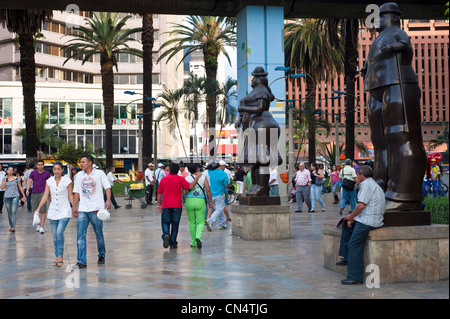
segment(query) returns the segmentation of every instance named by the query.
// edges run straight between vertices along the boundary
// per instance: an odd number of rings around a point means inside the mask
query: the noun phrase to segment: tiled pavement
[[[106,246],[106,264],[97,266],[97,250],[95,236],[90,225],[88,231],[88,268],[72,271],[69,266],[76,263],[76,218],[70,221],[65,233],[65,262],[62,268],[51,267],[54,256],[52,235],[49,224],[45,225],[46,234],[38,234],[32,224],[32,215],[24,208],[19,208],[16,234],[10,233],[6,209],[0,216],[0,298],[38,299],[43,298],[67,299],[154,298],[199,299],[335,299],[344,298],[377,299],[449,299],[449,281],[384,285],[379,288],[369,289],[365,285],[344,286],[339,283],[343,276],[323,268],[322,228],[323,222],[336,222],[339,218],[337,205],[331,205],[332,196],[328,193],[325,197],[327,213],[294,213],[295,204],[291,204],[291,239],[276,241],[246,241],[231,235],[231,226],[226,230],[204,231],[204,249],[191,248],[187,215],[183,212],[178,238],[179,248],[175,250],[162,248],[160,218],[154,205],[144,209],[139,208],[138,202],[134,200],[132,209],[126,210],[124,198],[117,199],[122,208],[112,211],[112,218],[104,223]]]

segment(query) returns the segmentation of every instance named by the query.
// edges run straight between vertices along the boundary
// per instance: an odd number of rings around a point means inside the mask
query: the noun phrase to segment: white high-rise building
[[[74,23],[72,16],[64,12],[54,11],[52,19],[43,23],[42,36],[36,39],[36,91],[35,96],[37,112],[46,111],[48,116],[47,128],[59,123],[62,128],[58,135],[69,142],[84,146],[91,142],[98,147],[104,147],[105,128],[99,56],[95,56],[83,65],[79,60],[70,60],[63,65],[66,58],[61,48],[72,36],[73,29],[69,28],[69,23]],[[22,88],[20,77],[20,57],[16,36],[0,26],[0,162],[24,162],[25,158],[23,140],[15,135],[18,130],[25,127]],[[129,96],[123,93],[128,90],[142,93],[142,59],[128,54],[119,54],[118,59],[118,70],[114,69],[114,96],[113,155],[116,166],[133,170],[137,164],[138,152],[138,114],[142,107],[142,100],[129,103],[142,95]],[[176,67],[182,57],[181,53],[171,60],[156,64],[159,48],[168,39],[167,26],[173,23],[181,23],[182,16],[161,15],[153,14],[154,32],[152,94],[155,99],[164,88],[177,89],[183,85],[183,69]],[[162,121],[157,132],[157,155],[159,159],[173,156],[173,151],[178,143],[167,130]],[[127,22],[127,28],[142,27],[142,17],[131,13],[132,17]],[[142,49],[140,33],[133,35],[137,41],[129,42],[130,47]],[[84,23],[83,18],[92,16],[93,12],[80,12],[80,23]],[[55,150],[46,148],[43,153],[50,154]],[[156,109],[154,115],[155,119],[160,110]],[[121,12],[120,17],[127,16]]]

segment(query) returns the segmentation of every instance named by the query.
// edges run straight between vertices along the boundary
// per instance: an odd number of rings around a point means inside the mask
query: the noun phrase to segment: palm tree
[[[447,159],[448,161],[449,145],[449,123],[443,121],[442,124],[443,130],[442,134],[436,136],[434,139],[430,140],[429,145],[429,149],[432,150],[438,147],[438,146],[446,144],[447,145],[447,149],[446,153],[447,155]]]
[[[23,95],[24,99],[24,103],[26,130],[27,139],[26,142],[26,152],[27,162],[36,162],[37,158],[37,150],[36,121],[35,98],[35,85],[36,81],[35,64],[35,46],[34,37],[42,27],[43,21],[52,17],[52,10],[18,9],[0,9],[0,19],[3,27],[7,27],[8,31],[16,33],[19,39],[20,61],[20,69]]]
[[[326,136],[328,136],[330,129],[330,124],[325,118],[316,116],[319,112],[318,111],[311,102],[307,100],[301,106],[298,110],[298,114],[294,114],[296,119],[293,124],[294,130],[294,134],[293,138],[297,138],[299,149],[294,165],[298,162],[300,151],[303,145],[308,138],[309,144],[311,140],[310,132],[308,128],[312,127],[317,128],[321,128],[325,129]],[[314,134],[314,144],[316,141],[316,134]],[[315,157],[314,160],[315,163]]]
[[[218,105],[218,120],[220,127],[219,134],[221,137],[223,127],[228,124],[235,123],[238,115],[237,109],[234,105],[230,104],[231,98],[237,96],[237,92],[234,88],[237,86],[237,81],[229,77],[228,77],[225,83],[219,84],[220,99]],[[217,138],[216,149],[218,149],[220,142],[220,138]]]
[[[153,59],[152,55],[154,40],[153,15],[148,13],[142,15],[142,35],[143,69],[143,94],[148,97],[152,97],[152,83]],[[153,106],[152,101],[148,99],[144,99],[143,104],[143,133],[143,140],[142,155],[143,163],[148,163],[152,161],[153,145]],[[144,171],[144,168],[140,166],[139,170]]]
[[[346,150],[345,152],[346,158],[354,159],[354,147],[355,145],[353,137],[355,132],[355,114],[353,111],[355,107],[355,81],[358,74],[358,46],[359,26],[364,24],[363,20],[353,19],[327,19],[324,24],[326,25],[327,33],[330,40],[331,44],[335,46],[340,45],[344,41],[345,50],[344,59],[344,75],[346,91],[346,130],[348,133],[346,136]]]
[[[184,90],[184,109],[186,120],[187,118],[191,124],[192,122],[192,128],[194,129],[195,141],[197,141],[197,124],[200,119],[199,104],[204,102],[203,95],[204,77],[199,78],[190,73],[188,79],[185,80],[183,88]],[[198,147],[196,146],[197,142],[195,142],[193,146],[195,151],[196,156],[198,156]]]
[[[142,30],[142,28],[124,29],[126,22],[131,16],[129,15],[119,21],[119,14],[107,13],[102,13],[98,16],[94,13],[93,18],[84,18],[88,26],[80,26],[75,29],[79,32],[75,38],[68,40],[62,48],[69,56],[64,62],[64,64],[71,59],[76,59],[81,60],[83,64],[96,54],[100,54],[100,60],[102,81],[103,101],[104,106],[106,137],[105,135],[106,163],[107,168],[112,166],[112,133],[113,117],[114,95],[114,84],[113,67],[118,67],[117,62],[118,53],[126,53],[142,57],[142,50],[130,48],[127,43],[135,40],[129,36],[132,34]]]
[[[167,128],[175,137],[175,128],[177,128],[185,155],[187,157],[188,157],[184,143],[180,128],[179,122],[179,118],[182,114],[183,110],[181,103],[184,93],[185,93],[183,88],[173,90],[167,89],[157,97],[163,100],[161,104],[160,103],[161,110],[158,115],[157,120],[159,122],[163,120],[167,120]]]
[[[184,55],[179,65],[193,52],[197,50],[201,50],[203,54],[207,79],[216,79],[218,64],[218,58],[220,53],[224,54],[230,64],[231,62],[228,54],[225,49],[226,46],[234,46],[236,41],[236,34],[230,20],[224,17],[200,16],[188,16],[185,24],[173,23],[173,30],[168,33],[172,38],[161,45],[160,51],[163,52],[158,59],[159,62],[166,58],[170,59],[180,52],[184,52]],[[208,126],[213,134],[208,142],[215,141],[216,110],[216,96],[211,94],[207,94],[206,99],[208,122]]]
[[[285,63],[292,69],[299,69],[306,73],[306,88],[308,92],[308,100],[315,109],[316,102],[316,84],[323,80],[327,81],[336,75],[342,73],[343,67],[343,50],[341,46],[332,46],[326,34],[320,27],[319,19],[301,19],[285,25]],[[309,138],[309,147],[308,158],[309,162],[315,162],[316,155],[315,138],[315,122],[311,120],[308,128]]]
[[[45,125],[47,124],[48,110],[44,109],[40,113],[36,114],[36,135],[38,151],[38,159],[40,159],[43,153],[43,146],[45,145],[49,147],[59,149],[64,140],[59,137],[58,133],[62,128],[59,124],[55,124],[50,128],[46,128]],[[27,137],[27,128],[22,128],[17,131],[15,135],[23,138]]]

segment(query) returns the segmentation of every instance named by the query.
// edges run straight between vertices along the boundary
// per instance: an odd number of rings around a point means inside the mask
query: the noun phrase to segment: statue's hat
[[[255,77],[265,77],[269,74],[266,72],[265,72],[264,68],[259,66],[257,68],[256,66],[254,70],[251,74]]]
[[[389,2],[389,3],[382,4],[380,7],[380,11],[379,13],[380,15],[387,14],[394,14],[399,16],[401,15],[401,11],[399,9],[397,4],[393,2]]]

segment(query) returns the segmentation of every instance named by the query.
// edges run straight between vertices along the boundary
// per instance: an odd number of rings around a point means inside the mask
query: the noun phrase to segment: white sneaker
[[[36,232],[39,232],[41,227],[40,228],[40,224],[38,224],[36,230]]]
[[[44,234],[44,230],[41,226],[39,229],[39,232],[42,234]]]

